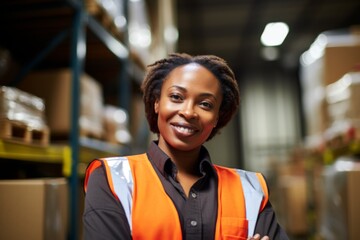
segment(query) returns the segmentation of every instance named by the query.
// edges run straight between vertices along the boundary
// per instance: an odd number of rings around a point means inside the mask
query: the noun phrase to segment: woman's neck
[[[184,152],[176,153],[178,154],[172,156],[171,159],[177,167],[178,173],[183,173],[187,175],[199,175],[199,152],[201,151],[197,150],[199,151]]]

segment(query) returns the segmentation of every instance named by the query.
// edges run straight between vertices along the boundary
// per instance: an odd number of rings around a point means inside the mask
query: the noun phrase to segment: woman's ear
[[[158,113],[159,109],[158,111],[159,107],[159,101],[157,98],[154,103],[154,110],[157,115]]]

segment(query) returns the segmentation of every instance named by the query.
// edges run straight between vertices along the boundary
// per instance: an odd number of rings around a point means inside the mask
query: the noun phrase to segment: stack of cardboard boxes
[[[307,164],[307,186],[312,197],[306,199],[308,205],[315,209],[311,214],[316,215],[317,234],[326,239],[355,239],[360,233],[355,224],[360,221],[360,213],[356,203],[358,197],[354,188],[355,183],[360,181],[359,168],[337,169],[343,155],[353,155],[360,152],[353,147],[360,141],[359,133],[360,109],[359,105],[360,87],[359,69],[360,63],[360,33],[349,28],[349,31],[331,31],[320,34],[309,50],[304,53],[301,58],[301,79],[306,130],[305,148],[308,153]],[[349,166],[360,160],[355,157],[340,166]],[[318,153],[317,160],[323,161],[321,168],[313,156]],[[329,174],[329,168],[333,170]]]
[[[47,144],[69,143],[71,130],[72,94],[72,69],[56,69],[49,70],[32,72],[24,78],[16,88],[2,87],[0,93],[0,128],[1,138],[13,141],[17,135],[8,133],[7,125],[3,124],[5,120],[11,124],[20,123],[33,129],[48,129],[46,143],[39,147],[47,148]],[[10,180],[6,179],[0,180],[0,239],[67,239],[69,222],[68,217],[69,201],[67,180],[58,176],[53,176],[57,178],[35,179],[16,179]],[[93,138],[116,144],[130,144],[131,136],[128,130],[129,116],[125,111],[115,106],[104,105],[102,86],[94,79],[85,73],[80,77],[79,108],[79,136]],[[39,142],[27,141],[25,137],[21,144],[35,144]],[[82,196],[80,202],[84,202]]]

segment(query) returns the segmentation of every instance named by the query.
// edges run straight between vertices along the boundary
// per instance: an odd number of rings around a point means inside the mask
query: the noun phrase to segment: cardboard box
[[[286,230],[289,234],[296,235],[306,235],[308,231],[307,214],[307,191],[306,180],[305,175],[301,176],[284,175],[279,177],[279,188],[278,190],[280,195],[278,205],[282,207],[279,210],[280,219],[284,222],[284,226]]]
[[[18,86],[21,89],[44,99],[46,107],[45,110],[48,123],[52,135],[63,136],[68,135],[71,129],[71,119],[72,75],[71,69],[57,69],[30,73]],[[80,78],[81,91],[79,92],[80,102],[80,120],[79,118],[80,134],[82,135],[101,138],[103,134],[102,114],[103,112],[103,98],[101,85],[94,79],[90,76],[84,73]]]
[[[353,71],[356,67],[356,66],[360,64],[360,36],[358,42],[355,44],[346,45],[344,44],[332,46],[332,44],[324,49],[325,50],[323,58],[323,81],[324,87],[340,79],[345,73]]]
[[[55,179],[41,179],[19,180],[1,180],[0,183],[0,239],[19,240],[27,239],[32,240],[63,240],[67,239],[68,223],[68,188],[67,181],[63,178],[57,178]]]

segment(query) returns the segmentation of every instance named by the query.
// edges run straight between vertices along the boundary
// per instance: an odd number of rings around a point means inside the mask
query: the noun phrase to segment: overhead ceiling
[[[308,49],[311,44],[320,33],[330,30],[347,29],[352,26],[360,23],[360,0],[322,0],[318,1],[302,0],[208,0],[177,0],[177,7],[178,23],[179,34],[178,51],[193,54],[214,54],[226,59],[236,72],[258,71],[268,67],[274,67],[296,69],[301,54]],[[289,33],[283,44],[278,47],[280,59],[273,62],[264,61],[261,55],[262,45],[259,38],[266,24],[275,21],[282,21],[288,24],[290,29]]]
[[[249,71],[263,71],[269,68],[293,69],[297,68],[300,55],[304,52],[321,32],[329,30],[344,29],[354,25],[360,25],[360,0],[321,0],[317,1],[303,0],[184,0],[174,0],[177,25],[179,30],[178,51],[193,54],[214,54],[225,58],[237,74]],[[62,0],[7,0],[0,3],[0,24],[1,30],[0,46],[9,48],[13,56],[20,64],[27,64],[56,36],[65,29],[71,27],[73,12]],[[86,70],[103,83],[106,93],[115,95],[117,83],[113,79],[119,70],[119,62],[107,61],[114,58],[104,46],[94,38],[89,30],[88,39],[89,43]],[[261,47],[260,37],[266,23],[273,21],[284,21],[289,25],[290,31],[283,44],[278,49],[280,53],[280,59],[272,62],[263,60],[261,56]],[[69,61],[69,42],[66,38],[47,58],[44,62],[50,67],[60,62],[66,65]],[[96,67],[101,64],[103,71]],[[153,1],[149,0],[148,5]]]

